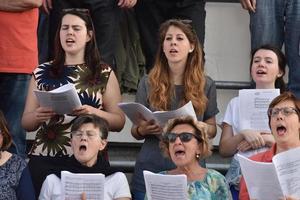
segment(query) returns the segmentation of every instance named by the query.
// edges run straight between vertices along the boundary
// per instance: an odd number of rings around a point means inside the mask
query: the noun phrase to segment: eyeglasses
[[[298,114],[298,112],[296,108],[290,107],[285,107],[281,108],[270,108],[268,111],[268,115],[272,117],[274,117],[279,116],[277,115],[281,112],[284,116],[288,116],[294,113]]]
[[[187,132],[183,132],[178,134],[174,133],[169,133],[165,134],[163,140],[170,143],[174,143],[176,141],[177,137],[179,137],[182,143],[183,142],[189,142],[193,137],[197,139],[199,141],[201,141],[201,138],[197,135]]]
[[[92,140],[97,138],[99,134],[94,131],[90,130],[86,130],[88,131],[72,131],[71,133],[72,137],[77,138],[75,139],[80,139],[84,136],[88,137],[87,138]]]
[[[73,11],[81,13],[87,14],[91,13],[89,11],[89,9],[81,8],[66,8],[68,9],[64,9],[61,11],[65,13],[66,12],[72,12]]]

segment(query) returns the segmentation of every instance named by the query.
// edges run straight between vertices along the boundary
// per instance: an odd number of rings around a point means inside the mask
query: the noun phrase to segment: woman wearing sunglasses
[[[38,194],[43,181],[48,174],[51,167],[51,160],[55,160],[56,157],[69,156],[71,152],[70,143],[70,128],[73,122],[76,117],[85,114],[93,114],[103,118],[109,122],[109,130],[114,131],[119,131],[123,128],[125,121],[125,117],[123,113],[117,105],[121,100],[121,96],[118,82],[114,73],[109,66],[100,62],[100,56],[97,47],[93,25],[89,12],[85,9],[69,9],[63,11],[59,27],[56,34],[55,47],[56,48],[54,60],[50,62],[42,64],[36,68],[32,77],[28,92],[27,100],[22,120],[23,127],[28,131],[36,131],[36,135],[34,143],[30,152],[30,158],[29,167],[31,171],[37,195]],[[49,91],[66,84],[74,84],[82,104],[83,105],[73,110],[70,115],[58,115],[50,108],[40,106],[34,93],[34,90]]]
[[[192,27],[191,21],[185,20],[176,20],[172,19],[167,21],[161,25],[159,33],[159,47],[156,58],[155,65],[148,75],[144,76],[140,82],[136,96],[136,101],[144,105],[153,111],[162,110],[173,110],[178,108],[191,101],[194,107],[198,120],[207,123],[208,137],[213,138],[216,133],[216,125],[215,116],[218,112],[216,100],[216,88],[213,80],[204,74],[204,60],[203,51],[197,37],[196,33]],[[170,160],[163,157],[159,149],[159,139],[163,128],[151,120],[148,121],[141,117],[139,123],[133,126],[131,130],[132,135],[138,140],[145,139],[144,143],[136,161],[135,170],[132,185],[133,198],[137,200],[144,199],[145,193],[145,187],[143,175],[143,170],[148,170],[156,173],[165,170],[174,168],[176,166]]]
[[[226,184],[225,177],[215,170],[203,168],[199,163],[199,159],[203,159],[211,154],[210,145],[207,130],[207,125],[204,123],[200,123],[195,119],[187,115],[186,117],[171,119],[165,127],[162,135],[162,139],[160,142],[160,146],[162,151],[166,157],[171,159],[175,164],[177,168],[170,170],[161,172],[161,174],[166,174],[175,175],[184,174],[187,176],[188,184],[188,199],[191,200],[201,199],[206,200],[231,200],[231,194],[228,185]]]
[[[270,128],[273,135],[275,139],[275,143],[272,148],[265,152],[252,156],[251,159],[255,161],[266,162],[272,162],[272,157],[277,154],[294,148],[300,147],[300,103],[299,99],[296,99],[295,95],[290,92],[286,92],[275,98],[270,104],[268,110],[269,124]],[[249,197],[246,185],[244,180],[242,178],[240,186],[240,200],[249,200]],[[295,200],[300,198],[286,197],[283,199],[290,200]],[[298,154],[294,156],[299,156]]]

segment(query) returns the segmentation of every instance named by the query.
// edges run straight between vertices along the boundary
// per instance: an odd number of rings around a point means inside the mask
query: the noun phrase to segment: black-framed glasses
[[[281,112],[284,116],[288,116],[294,113],[298,114],[298,112],[296,108],[290,107],[285,107],[281,108],[272,108],[268,109],[268,114],[269,116],[274,117],[279,116],[277,115]]]
[[[95,139],[97,138],[99,134],[95,131],[90,130],[84,131],[76,130],[78,131],[72,131],[71,134],[73,138],[80,139],[84,136],[85,136],[90,139],[93,140],[91,139]]]
[[[178,136],[180,140],[182,141],[180,142],[188,142],[193,138],[197,139],[200,143],[201,139],[199,136],[192,133],[187,132],[183,132],[178,134],[174,133],[166,133],[163,138],[163,140],[170,143],[174,143],[176,140]]]
[[[73,11],[81,13],[88,14],[89,15],[90,14],[89,9],[81,8],[65,8],[67,9],[63,9],[62,12],[72,12]]]

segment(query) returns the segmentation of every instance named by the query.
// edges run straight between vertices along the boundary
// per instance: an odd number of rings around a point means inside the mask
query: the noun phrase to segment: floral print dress
[[[74,84],[82,104],[83,105],[89,105],[99,109],[103,109],[102,102],[102,95],[105,91],[108,80],[111,72],[111,68],[105,65],[98,76],[96,78],[93,73],[85,64],[71,65],[67,65],[64,67],[60,77],[53,77],[51,69],[53,63],[49,62],[39,65],[33,73],[38,90],[49,91],[69,83]],[[54,156],[69,155],[71,154],[70,141],[70,130],[73,120],[77,117],[68,115],[56,115],[46,122],[45,122],[38,128],[33,146],[29,154],[31,155]]]
[[[208,169],[206,175],[203,180],[200,180],[188,182],[188,199],[191,200],[232,200],[232,197],[229,188],[228,184],[227,184],[224,176],[217,171],[212,169]],[[160,172],[160,174],[167,174],[167,171],[162,171],[164,172]]]

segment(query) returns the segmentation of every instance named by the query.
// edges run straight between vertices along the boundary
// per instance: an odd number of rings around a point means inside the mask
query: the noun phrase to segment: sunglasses
[[[72,12],[73,11],[81,13],[87,14],[91,13],[89,11],[89,9],[81,8],[66,8],[68,9],[64,9],[61,11],[65,13],[66,12]]]
[[[280,112],[285,116],[288,116],[294,113],[297,114],[298,114],[298,113],[297,109],[296,109],[292,107],[285,107],[281,108],[270,108],[268,111],[268,115],[272,117],[277,117]]]
[[[178,134],[174,133],[168,133],[164,135],[163,140],[170,143],[174,143],[176,140],[178,136],[181,141],[182,142],[188,142],[193,138],[197,139],[200,143],[201,139],[198,135],[197,135],[187,132],[183,132]]]
[[[180,19],[178,20],[184,24],[191,25],[192,25],[192,20],[188,19]]]

